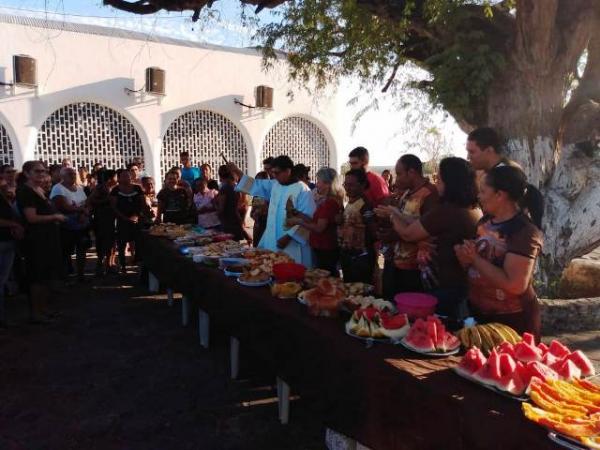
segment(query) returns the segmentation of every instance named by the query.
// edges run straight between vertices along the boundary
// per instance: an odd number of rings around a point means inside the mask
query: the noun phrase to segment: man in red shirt
[[[368,170],[369,158],[369,153],[367,149],[363,147],[355,147],[349,154],[349,163],[352,169],[364,169],[367,174],[367,178],[369,182],[369,186],[365,193],[367,198],[373,207],[377,206],[385,198],[389,196],[389,191],[388,186],[384,179],[379,175]]]

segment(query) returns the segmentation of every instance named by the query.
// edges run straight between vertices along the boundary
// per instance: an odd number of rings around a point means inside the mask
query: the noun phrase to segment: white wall
[[[26,54],[37,59],[38,90],[29,90],[21,87],[0,89],[0,121],[6,128],[12,140],[17,167],[34,155],[37,131],[52,112],[67,104],[79,101],[95,102],[113,108],[127,117],[137,129],[143,144],[147,171],[160,180],[160,159],[162,138],[170,123],[182,113],[196,109],[207,109],[224,115],[238,126],[248,147],[250,173],[256,173],[264,138],[271,126],[280,119],[294,115],[303,116],[315,122],[327,137],[331,152],[330,161],[334,168],[341,162],[336,144],[341,139],[337,134],[337,103],[333,97],[316,99],[301,89],[296,89],[287,82],[287,70],[283,61],[274,69],[266,73],[262,70],[260,55],[253,50],[238,50],[191,47],[60,30],[10,23],[0,23],[0,80],[12,81],[12,55]],[[157,66],[166,70],[166,97],[159,98],[142,94],[126,95],[123,88],[138,89],[143,86],[146,67]],[[274,87],[274,106],[272,111],[249,110],[233,103],[236,97],[245,103],[254,104],[254,88],[262,83]],[[291,102],[287,96],[288,91],[295,92]]]

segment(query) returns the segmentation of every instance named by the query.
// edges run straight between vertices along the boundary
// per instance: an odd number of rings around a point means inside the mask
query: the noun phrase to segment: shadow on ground
[[[324,445],[324,427],[300,399],[293,405],[290,425],[282,426],[278,422],[275,395],[274,376],[255,367],[242,373],[244,380],[230,381],[228,375],[228,350],[223,344],[206,352],[199,346],[194,323],[183,329],[180,324],[180,304],[168,307],[165,296],[150,296],[139,284],[136,272],[125,277],[113,276],[72,288],[55,299],[55,305],[64,314],[56,323],[49,325],[28,325],[25,298],[10,298],[8,305],[9,327],[0,331],[0,450],[84,449],[88,450],[267,449],[322,449]]]

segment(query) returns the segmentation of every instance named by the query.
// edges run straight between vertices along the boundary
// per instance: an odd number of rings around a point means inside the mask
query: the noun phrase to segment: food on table
[[[372,285],[360,282],[353,282],[351,283],[344,283],[344,287],[346,291],[346,296],[358,296],[367,294],[373,291],[373,287]]]
[[[178,225],[170,223],[164,223],[160,224],[157,224],[150,227],[149,234],[153,236],[166,237],[173,240],[187,235],[191,228],[191,225]]]
[[[528,403],[522,403],[523,414],[530,420],[540,425],[572,438],[593,449],[600,449],[600,387],[586,380],[574,379],[570,381],[558,380],[549,380],[543,381],[536,379],[531,384],[530,391],[531,399],[535,406]]]
[[[339,283],[333,282],[328,278],[324,278],[319,281],[316,287],[303,292],[303,297],[308,307],[309,314],[316,316],[332,317],[337,315],[340,304],[345,294]]]
[[[291,299],[296,298],[298,294],[302,291],[302,285],[296,282],[289,282],[279,283],[275,282],[271,288],[272,295],[284,299]]]
[[[379,310],[387,309],[389,311],[393,311],[394,307],[392,303],[383,299],[377,298],[373,296],[354,295],[346,297],[343,301],[343,305],[351,311],[372,306]]]
[[[411,349],[421,353],[445,353],[453,351],[460,347],[460,343],[459,339],[449,332],[446,329],[442,322],[436,316],[430,316],[425,320],[421,319],[417,319],[411,327],[403,341],[403,343]]]
[[[254,268],[258,268],[272,276],[273,270],[273,265],[280,263],[294,263],[294,260],[287,254],[283,252],[274,252],[269,250],[259,249],[251,249],[243,252],[242,256],[250,261],[250,265]]]
[[[304,279],[306,286],[310,288],[315,287],[317,283],[320,279],[329,277],[332,274],[328,270],[320,269],[310,269],[305,272]]]
[[[244,271],[238,279],[242,281],[248,283],[260,283],[269,281],[271,277],[270,273],[267,273],[257,268],[244,267]]]
[[[346,324],[346,329],[348,333],[360,337],[367,338],[384,339],[388,338],[396,340],[405,336],[410,327],[408,317],[404,314],[394,314],[388,311],[380,310],[370,305],[369,307],[357,309],[352,315],[350,320]]]
[[[206,257],[217,258],[229,256],[236,253],[240,253],[245,249],[244,245],[236,241],[223,241],[221,242],[215,242],[205,246],[201,249],[200,253]]]
[[[542,343],[536,346],[533,335],[524,332],[521,342],[514,345],[508,342],[504,342],[492,350],[488,358],[484,356],[482,351],[476,347],[471,347],[463,357],[456,371],[462,375],[484,384],[493,386],[503,391],[516,395],[523,395],[534,380],[574,380],[584,377],[594,375],[595,371],[591,362],[585,354],[579,350],[572,351],[555,339],[548,347]]]
[[[479,347],[486,355],[490,353],[492,349],[503,342],[508,342],[512,344],[518,343],[521,339],[517,332],[510,327],[506,325],[498,323],[490,323],[471,326],[467,326],[463,328],[456,333],[462,344],[467,349],[473,346]]]

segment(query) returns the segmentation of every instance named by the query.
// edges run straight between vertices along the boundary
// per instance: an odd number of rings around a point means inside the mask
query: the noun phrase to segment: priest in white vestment
[[[262,197],[269,201],[269,207],[266,228],[257,247],[274,251],[282,250],[293,258],[296,262],[304,265],[308,268],[312,268],[313,264],[312,257],[312,251],[309,245],[309,231],[296,225],[291,227],[286,226],[288,200],[292,203],[295,210],[312,218],[316,208],[313,196],[308,186],[292,176],[293,161],[287,156],[278,156],[272,163],[272,172],[275,179],[255,179],[243,174],[236,168],[240,176],[240,180],[237,185],[236,190],[255,196]]]

